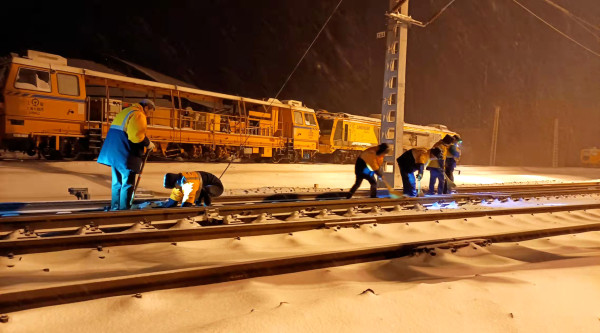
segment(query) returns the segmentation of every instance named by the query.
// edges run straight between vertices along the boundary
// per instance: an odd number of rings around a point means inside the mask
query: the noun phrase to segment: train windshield
[[[47,92],[51,92],[51,88],[50,75],[49,71],[45,70],[40,70],[28,68],[20,68],[15,83],[15,88]]]
[[[322,134],[327,135],[331,134],[331,133],[333,126],[334,120],[332,119],[318,119],[318,122],[320,130]]]

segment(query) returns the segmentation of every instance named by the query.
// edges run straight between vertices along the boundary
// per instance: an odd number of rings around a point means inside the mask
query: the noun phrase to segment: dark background
[[[600,58],[561,36],[510,0],[458,0],[427,28],[412,27],[409,32],[406,99],[406,122],[420,124],[441,123],[462,134],[465,141],[463,163],[488,164],[494,109],[501,109],[497,164],[551,166],[554,118],[560,121],[560,165],[578,165],[580,148],[600,145],[598,126],[600,122]],[[104,62],[112,55],[188,82],[202,89],[256,98],[274,97],[339,0],[218,0],[145,2],[88,0],[75,3],[9,1],[0,7],[1,55],[33,49],[65,56]],[[301,100],[310,107],[364,115],[381,112],[385,39],[376,39],[376,33],[385,30],[388,0],[345,0],[278,98]],[[594,35],[542,0],[518,0],[553,25],[596,52],[600,52],[600,31],[592,29]],[[553,0],[582,18],[600,28],[600,0]],[[416,20],[427,21],[450,0],[410,0],[410,13]]]

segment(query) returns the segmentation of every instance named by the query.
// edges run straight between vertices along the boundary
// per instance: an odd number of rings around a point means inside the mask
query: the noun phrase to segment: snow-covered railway
[[[437,248],[454,250],[464,246],[486,246],[492,243],[521,241],[553,236],[600,230],[600,223],[596,222],[600,214],[600,204],[580,205],[567,205],[561,206],[541,206],[513,209],[487,210],[481,211],[474,210],[417,214],[391,218],[384,214],[374,215],[367,219],[357,220],[350,216],[345,217],[345,221],[328,220],[324,216],[319,224],[304,223],[305,227],[299,230],[297,226],[303,224],[299,221],[276,223],[277,227],[271,231],[293,235],[292,231],[301,231],[318,227],[334,233],[343,228],[361,229],[377,227],[377,223],[389,223],[424,222],[442,218],[461,219],[489,217],[501,215],[505,216],[515,214],[550,214],[560,212],[568,214],[586,215],[583,221],[579,215],[579,223],[575,224],[571,223],[556,225],[556,221],[547,223],[543,226],[531,227],[524,231],[482,232],[475,235],[461,236],[434,237],[414,242],[398,242],[381,246],[365,246],[342,250],[312,253],[305,253],[301,255],[272,257],[259,260],[244,261],[214,265],[201,265],[184,269],[162,270],[149,273],[120,275],[102,279],[90,279],[57,285],[52,283],[42,287],[13,290],[0,294],[0,307],[6,311],[16,311],[52,305],[75,302],[111,296],[133,294],[137,297],[142,297],[141,292],[246,279],[254,277],[289,273],[394,258],[422,252],[435,256]],[[265,232],[259,228],[273,223],[220,227],[213,227],[224,231],[213,235],[219,237],[235,237],[240,240],[240,235],[248,236]],[[8,259],[16,260],[15,256],[11,254]],[[98,246],[97,250],[101,253],[104,249]]]
[[[289,198],[285,200],[263,197],[261,202],[244,199],[233,201],[225,200],[220,206],[167,209],[154,209],[108,212],[78,212],[70,214],[38,214],[0,218],[0,255],[15,254],[130,244],[144,244],[157,242],[184,241],[282,233],[310,230],[335,225],[359,226],[366,223],[389,223],[457,219],[481,216],[520,214],[527,210],[534,209],[539,212],[592,209],[600,208],[599,203],[600,186],[595,183],[578,183],[548,185],[534,190],[525,185],[488,188],[478,187],[480,192],[455,194],[451,196],[435,196],[415,198],[359,198],[351,200],[332,200],[338,193],[315,200],[315,194],[305,194],[307,200]]]

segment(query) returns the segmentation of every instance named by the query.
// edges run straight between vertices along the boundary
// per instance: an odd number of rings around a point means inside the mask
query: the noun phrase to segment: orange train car
[[[152,98],[158,107],[148,115],[148,137],[157,144],[159,154],[168,158],[211,160],[237,158],[258,160],[267,159],[276,162],[285,160],[294,162],[304,158],[312,158],[318,150],[319,130],[314,111],[296,101],[260,100],[200,90],[68,66],[66,59],[59,56],[29,50],[27,57],[13,56],[0,64],[0,86],[2,90],[0,105],[0,143],[2,147],[14,151],[21,151],[33,156],[38,154],[48,159],[92,158],[97,155],[113,118],[121,109],[144,98]]]
[[[380,133],[381,123],[379,116],[364,117],[345,113],[332,113],[319,109],[316,113],[321,131],[319,142],[319,151],[317,158],[323,161],[335,163],[353,163],[364,149],[377,145],[382,134],[387,139],[393,139],[395,134],[393,130],[386,133]],[[455,135],[458,133],[449,130],[443,125],[433,125],[423,126],[404,123],[403,146],[404,151],[416,147],[431,147],[446,134]]]
[[[394,133],[380,133],[380,119],[340,113],[316,112],[299,101],[259,100],[118,75],[67,65],[67,59],[56,55],[29,50],[26,57],[12,56],[0,61],[0,147],[50,159],[92,159],[97,156],[114,116],[124,108],[145,98],[152,99],[158,107],[148,115],[148,136],[158,147],[155,156],[168,159],[210,161],[238,159],[251,161],[292,162],[317,159],[330,162],[341,163],[353,161],[361,150],[378,143],[380,135],[388,137]],[[456,134],[439,125],[435,127],[405,124],[404,150],[416,146],[430,146],[445,134]]]

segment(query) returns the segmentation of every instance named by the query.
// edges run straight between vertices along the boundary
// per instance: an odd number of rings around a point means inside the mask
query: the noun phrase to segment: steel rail
[[[237,215],[242,216],[266,214],[289,213],[296,211],[305,211],[317,214],[322,210],[347,209],[355,206],[365,208],[380,206],[392,207],[401,204],[425,204],[448,200],[471,200],[485,198],[489,198],[488,194],[482,196],[464,195],[455,195],[448,197],[403,198],[399,199],[385,198],[366,198],[347,200],[294,201],[274,203],[246,203],[235,205],[208,207],[160,208],[151,209],[103,212],[96,212],[8,217],[0,218],[0,232],[9,232],[25,228],[31,230],[62,228],[78,228],[89,224],[100,225],[116,225],[130,223],[175,220],[185,218],[204,217],[208,219],[211,215],[230,216]]]
[[[256,203],[251,201],[243,201],[242,205],[233,203],[222,206],[135,210],[104,212],[78,212],[66,214],[54,214],[10,216],[0,218],[0,238],[15,230],[24,229],[28,234],[41,229],[80,228],[89,225],[97,226],[101,225],[105,226],[181,219],[201,217],[207,220],[212,220],[211,216],[252,216],[264,214],[290,213],[297,211],[312,212],[316,214],[323,209],[336,210],[354,207],[365,209],[373,207],[393,207],[397,205],[426,205],[438,202],[444,203],[453,201],[465,203],[469,201],[517,198],[529,198],[534,197],[600,193],[600,186],[591,186],[584,183],[578,184],[576,188],[559,185],[559,189],[553,186],[548,186],[544,189],[535,191],[529,190],[518,192],[456,194],[443,196],[431,196],[419,198],[360,198],[349,200],[297,200],[265,202]]]
[[[296,232],[321,228],[340,227],[355,227],[362,224],[377,223],[401,223],[470,218],[490,216],[547,213],[567,211],[600,209],[600,204],[577,204],[560,206],[539,206],[520,208],[500,208],[481,210],[452,210],[421,212],[410,214],[401,214],[375,212],[371,214],[359,214],[355,216],[323,215],[318,215],[314,218],[306,217],[296,217],[291,219],[281,220],[273,218],[259,223],[247,223],[228,225],[209,226],[201,227],[191,219],[178,221],[164,222],[160,229],[152,227],[142,227],[132,231],[130,226],[125,226],[113,232],[100,230],[89,234],[60,235],[52,237],[28,237],[0,240],[0,255],[34,253],[56,251],[80,248],[90,248],[163,242],[171,242],[239,237]]]
[[[0,203],[0,215],[33,215],[70,212],[80,212],[103,211],[105,207],[110,205],[110,200],[72,200],[66,201],[24,202],[8,202]],[[517,191],[523,193],[528,190],[536,192],[553,189],[560,189],[564,191],[571,189],[575,191],[585,189],[592,191],[596,189],[600,190],[600,182],[579,182],[575,183],[540,184],[494,185],[462,186],[456,189],[457,194],[481,193],[508,193]],[[330,191],[328,192],[271,193],[267,194],[234,195],[219,197],[214,200],[214,204],[229,204],[243,202],[262,203],[269,202],[281,202],[301,200],[323,200],[344,198],[347,192],[341,191]],[[143,199],[136,199],[135,203],[139,204],[147,201],[162,200],[167,200],[161,197],[154,197]],[[354,197],[363,198],[368,196],[368,190],[359,190]]]
[[[269,276],[352,264],[391,259],[409,255],[424,247],[434,248],[462,242],[467,244],[480,241],[496,243],[520,241],[560,235],[600,230],[600,223],[506,233],[484,234],[476,236],[445,238],[342,251],[335,251],[312,254],[251,261],[229,264],[172,270],[110,278],[97,279],[35,289],[12,291],[0,294],[0,308],[6,313],[54,305],[84,301],[106,297],[133,294],[158,290],[210,284],[265,276]]]

